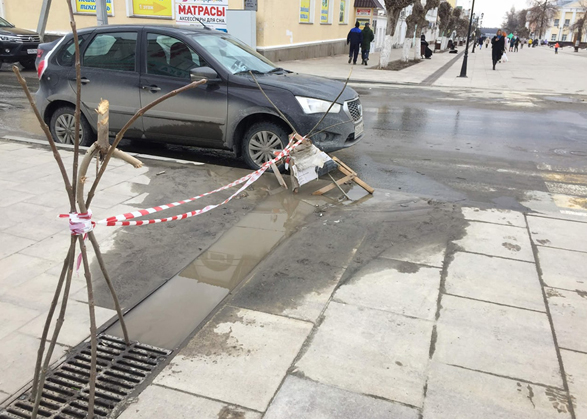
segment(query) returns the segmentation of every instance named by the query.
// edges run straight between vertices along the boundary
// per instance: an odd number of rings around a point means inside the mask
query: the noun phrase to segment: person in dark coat
[[[359,53],[359,49],[363,39],[363,35],[361,30],[359,29],[360,23],[356,22],[355,26],[349,33],[347,37],[347,45],[350,44],[349,57],[348,63],[350,64],[352,60],[354,65],[356,63]]]
[[[492,50],[493,70],[495,70],[495,67],[498,61],[500,61],[504,52],[505,48],[505,40],[501,30],[499,30],[496,35],[492,39],[491,44],[492,42]]]
[[[370,27],[369,21],[367,22],[362,32],[363,39],[361,44],[362,58],[362,65],[368,65],[369,54],[370,50],[371,42],[375,39],[374,34]]]
[[[426,40],[425,35],[421,35],[421,57],[423,57],[427,59],[431,59],[432,55],[433,54],[431,49],[429,48],[429,44]]]

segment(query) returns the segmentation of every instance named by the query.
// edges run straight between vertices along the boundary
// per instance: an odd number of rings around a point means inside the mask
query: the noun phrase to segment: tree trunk
[[[412,36],[407,36],[410,34],[406,33],[406,39],[405,37],[403,48],[401,61],[404,62],[408,62],[410,57],[410,53],[412,48]]]
[[[391,59],[391,54],[393,38],[391,35],[386,35],[384,41],[384,45],[380,53],[380,68],[386,68],[388,65]]]

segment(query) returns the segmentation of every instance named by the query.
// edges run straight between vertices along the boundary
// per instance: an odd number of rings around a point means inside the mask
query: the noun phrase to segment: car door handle
[[[162,89],[157,86],[154,85],[150,86],[142,86],[142,89],[145,90],[149,91],[153,93],[157,92],[161,90]]]
[[[80,80],[81,84],[85,85],[86,84],[90,83],[90,80],[84,77],[83,76]],[[78,80],[75,78],[71,78],[70,80],[75,82],[76,81]]]

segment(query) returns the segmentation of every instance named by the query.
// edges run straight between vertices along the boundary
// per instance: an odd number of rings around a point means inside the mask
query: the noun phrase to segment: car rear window
[[[73,38],[62,47],[56,56],[55,60],[58,65],[63,66],[73,66],[75,59],[75,47]],[[80,49],[84,46],[86,42],[89,37],[88,35],[84,35],[79,37]]]
[[[137,32],[121,32],[119,33],[103,33],[96,35],[87,48],[84,54],[82,64],[85,67],[99,68],[101,69],[123,71],[135,71],[136,67],[136,56]]]

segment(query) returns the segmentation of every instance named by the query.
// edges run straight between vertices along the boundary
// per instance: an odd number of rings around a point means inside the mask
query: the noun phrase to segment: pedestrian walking
[[[531,48],[532,46],[532,41],[533,43],[532,39],[529,39],[528,42],[528,47]]]
[[[359,52],[360,47],[363,39],[363,35],[361,30],[359,29],[360,23],[357,21],[354,28],[350,31],[347,37],[347,45],[351,44],[350,45],[349,54],[349,58],[348,63],[356,64]]]
[[[560,47],[559,43],[557,42],[554,47],[555,49],[555,54],[558,54],[558,50]]]
[[[488,49],[489,47],[490,40],[488,36],[485,40],[485,48]]]
[[[362,31],[362,41],[361,45],[362,59],[362,64],[366,66],[368,64],[370,48],[371,44],[375,38],[373,32],[370,27],[370,23],[368,21]]]
[[[504,36],[502,36],[502,31],[498,29],[497,35],[493,37],[491,41],[492,47],[492,52],[493,70],[495,70],[495,67],[498,61],[500,61],[504,52],[505,48],[505,43]]]
[[[519,52],[519,50],[520,38],[516,38],[515,43],[514,52]]]

